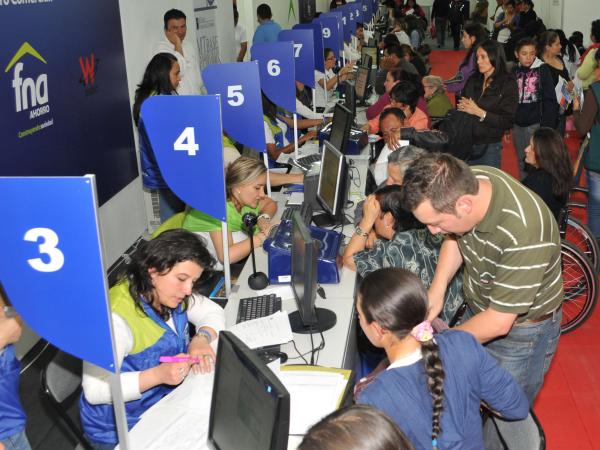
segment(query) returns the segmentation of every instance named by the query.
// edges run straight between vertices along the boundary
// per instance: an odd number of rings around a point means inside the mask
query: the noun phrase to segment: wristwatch
[[[368,237],[369,233],[364,231],[359,227],[361,226],[356,226],[355,230],[355,234],[364,237]]]
[[[479,120],[479,122],[483,122],[485,120],[487,113],[486,114],[485,110],[483,115]]]
[[[262,219],[267,220],[265,221],[269,221],[271,220],[271,216],[265,213],[264,213],[260,215],[259,215],[257,219],[257,220]]]

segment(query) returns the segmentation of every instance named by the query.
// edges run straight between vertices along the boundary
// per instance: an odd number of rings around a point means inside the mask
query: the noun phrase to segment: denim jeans
[[[468,158],[467,163],[472,166],[479,165],[485,165],[495,167],[501,169],[502,141],[494,143],[486,144],[479,144],[473,145],[473,150],[472,155],[482,155],[475,158]]]
[[[26,436],[25,431],[21,431],[1,440],[0,441],[4,446],[6,450],[31,450],[29,442]]]
[[[588,209],[587,214],[588,226],[596,238],[596,239],[600,239],[600,173],[598,172],[586,170],[586,180],[589,191],[588,196]]]
[[[445,45],[447,18],[445,17],[435,17],[434,23],[435,23],[436,30],[437,44],[442,47]]]

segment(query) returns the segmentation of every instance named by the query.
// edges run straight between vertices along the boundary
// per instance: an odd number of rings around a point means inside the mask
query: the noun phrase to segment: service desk
[[[196,375],[191,372],[184,382],[146,412],[129,434],[131,448],[135,450],[164,449],[207,449],[206,442],[213,382],[213,373]],[[355,272],[342,268],[340,274],[340,283],[330,285],[324,284],[325,298],[321,298],[317,295],[316,306],[326,308],[335,312],[337,319],[336,325],[331,329],[323,333],[325,346],[316,356],[315,365],[353,369],[356,355],[356,323],[354,310]],[[235,323],[240,298],[258,295],[246,285],[248,277],[252,272],[252,264],[249,258],[240,275],[225,309],[227,328]],[[363,154],[352,157],[361,182],[351,188],[350,199],[356,204],[363,196],[368,159],[368,149],[364,149]],[[309,335],[294,334],[294,340],[300,354],[308,352],[312,349]],[[288,353],[288,364],[297,364],[302,362],[292,344],[281,345],[281,351]],[[267,273],[267,253],[259,247],[256,251],[256,269]],[[282,308],[289,313],[297,309],[293,298],[287,294],[282,296]],[[286,195],[274,192],[273,197],[278,203],[277,219],[285,207]],[[299,436],[290,436],[288,449],[295,449],[301,440]],[[320,345],[321,338],[319,334],[313,334],[314,346]],[[346,225],[344,233],[350,235],[354,227]],[[285,290],[274,285],[272,289],[284,292]]]

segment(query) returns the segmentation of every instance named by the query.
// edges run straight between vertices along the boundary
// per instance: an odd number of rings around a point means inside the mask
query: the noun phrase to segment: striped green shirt
[[[492,187],[492,197],[486,216],[475,228],[457,240],[464,262],[464,293],[468,303],[475,314],[490,307],[495,311],[518,314],[517,323],[538,318],[558,308],[563,299],[563,286],[561,267],[560,237],[557,224],[550,210],[538,196],[503,171],[489,167],[476,166],[472,168],[477,178],[490,180]]]

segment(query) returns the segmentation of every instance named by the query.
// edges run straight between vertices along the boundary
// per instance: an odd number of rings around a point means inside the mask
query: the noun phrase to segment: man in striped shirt
[[[538,392],[555,351],[560,333],[561,305],[563,298],[561,268],[560,235],[553,215],[541,199],[513,178],[500,170],[484,166],[469,167],[463,162],[447,154],[431,153],[417,160],[407,170],[404,180],[404,206],[433,233],[445,233],[446,238],[442,246],[434,278],[429,289],[430,319],[436,317],[441,310],[446,289],[455,272],[464,264],[464,294],[470,310],[458,328],[473,334],[488,350],[521,384],[531,404]]]

